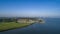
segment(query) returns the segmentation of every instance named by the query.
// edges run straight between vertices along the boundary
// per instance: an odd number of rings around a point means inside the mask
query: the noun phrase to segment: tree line
[[[17,22],[16,18],[0,18],[0,22]]]

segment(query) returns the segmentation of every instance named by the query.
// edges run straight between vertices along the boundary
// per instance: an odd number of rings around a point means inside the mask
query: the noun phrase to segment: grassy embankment
[[[20,28],[30,25],[36,22],[37,21],[32,20],[34,21],[30,21],[29,23],[29,21],[26,23],[22,23],[10,22],[0,23],[0,32],[13,29]],[[44,21],[42,20],[38,20],[39,23],[40,21],[40,23]]]
[[[12,22],[14,23],[10,22],[12,23],[0,23],[0,32],[3,31],[9,30],[17,28],[21,28],[32,24],[33,23],[16,23]]]

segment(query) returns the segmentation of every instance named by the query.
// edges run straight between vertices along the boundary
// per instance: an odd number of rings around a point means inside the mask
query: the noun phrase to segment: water
[[[19,29],[10,30],[8,31],[0,32],[0,34],[60,34],[60,18],[45,18],[45,24],[42,24],[36,23],[27,27],[26,27]]]

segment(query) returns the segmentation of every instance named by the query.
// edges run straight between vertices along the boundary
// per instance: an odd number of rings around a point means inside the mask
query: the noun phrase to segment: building
[[[17,23],[35,23],[36,22],[43,23],[43,20],[35,18],[18,18],[17,21]]]

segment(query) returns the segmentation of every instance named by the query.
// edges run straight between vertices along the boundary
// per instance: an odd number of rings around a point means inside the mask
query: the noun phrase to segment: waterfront
[[[32,25],[19,29],[16,29],[3,32],[0,32],[0,34],[60,34],[60,18],[45,18],[45,21],[47,21],[43,24],[36,23]]]

